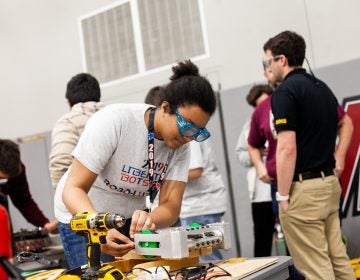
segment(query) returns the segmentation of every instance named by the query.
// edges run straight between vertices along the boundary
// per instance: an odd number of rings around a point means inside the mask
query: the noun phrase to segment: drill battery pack
[[[351,260],[351,264],[354,270],[356,278],[359,279],[360,279],[360,258],[355,258],[357,259],[353,259]]]

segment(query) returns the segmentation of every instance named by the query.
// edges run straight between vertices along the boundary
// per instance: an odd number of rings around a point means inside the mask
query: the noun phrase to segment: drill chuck
[[[126,222],[125,216],[124,218],[123,216],[116,214],[108,214],[105,219],[105,223],[106,227],[110,229],[113,228],[120,228],[124,226]]]

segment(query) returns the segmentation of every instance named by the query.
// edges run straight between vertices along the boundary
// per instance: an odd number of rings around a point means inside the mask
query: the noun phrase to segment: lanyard
[[[165,165],[161,174],[157,182],[155,181],[154,180],[154,141],[155,137],[154,130],[154,119],[156,108],[151,108],[149,119],[148,128],[148,156],[149,166],[148,170],[149,172],[149,185],[150,203],[152,204],[157,194],[160,189],[165,176],[172,153],[170,152],[167,158]]]

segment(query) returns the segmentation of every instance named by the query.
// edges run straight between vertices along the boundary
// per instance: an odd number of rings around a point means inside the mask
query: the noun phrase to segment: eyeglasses
[[[195,125],[191,123],[185,121],[176,108],[175,113],[177,117],[177,123],[179,131],[183,136],[190,138],[194,138],[195,141],[200,142],[204,141],[210,137],[210,135],[209,131],[205,128],[199,128]]]
[[[262,61],[264,68],[269,67],[270,67],[272,60],[276,61],[282,56],[280,55],[275,55],[277,56],[273,56],[269,58],[264,57],[262,60]]]

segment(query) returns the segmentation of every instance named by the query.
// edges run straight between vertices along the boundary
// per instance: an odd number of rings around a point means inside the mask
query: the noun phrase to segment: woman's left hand
[[[103,252],[113,256],[120,257],[126,254],[135,247],[134,242],[130,240],[130,239],[119,232],[115,229],[110,229],[107,234],[106,239],[107,243],[101,246]]]

